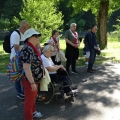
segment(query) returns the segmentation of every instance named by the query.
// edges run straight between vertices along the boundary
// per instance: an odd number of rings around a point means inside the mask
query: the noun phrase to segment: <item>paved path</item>
[[[68,98],[65,102],[61,104],[59,103],[54,99],[51,103],[46,105],[42,104],[37,104],[37,110],[43,112],[44,116],[41,120],[120,120],[120,64],[104,64],[106,65],[94,66],[97,70],[94,74],[90,73],[86,73],[86,68],[85,66],[81,67],[78,67],[77,70],[79,71],[79,75],[71,75],[71,78],[73,82],[78,84],[78,87],[79,93],[76,97],[74,102],[71,102]],[[16,96],[14,88],[14,84],[8,81],[5,75],[6,74],[0,74],[0,120],[23,120],[23,101],[20,101]]]

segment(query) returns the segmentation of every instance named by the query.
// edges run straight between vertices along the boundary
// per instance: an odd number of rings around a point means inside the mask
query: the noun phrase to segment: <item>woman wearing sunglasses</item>
[[[35,46],[38,44],[40,39],[38,38],[42,35],[40,33],[36,31],[32,28],[30,28],[24,33],[25,39],[25,43],[20,53],[20,59],[23,67],[24,73],[22,77],[22,83],[24,87],[25,100],[24,101],[24,120],[33,120],[33,117],[41,118],[43,115],[39,112],[36,111],[36,107],[35,103],[37,94],[38,86],[38,81],[39,83],[43,75],[43,70],[42,61],[39,53]]]

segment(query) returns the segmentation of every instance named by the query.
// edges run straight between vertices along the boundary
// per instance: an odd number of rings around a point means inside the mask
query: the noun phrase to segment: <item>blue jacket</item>
[[[88,32],[85,37],[84,42],[85,46],[85,50],[86,52],[91,50],[89,49],[94,49],[94,46],[97,46],[97,42],[95,33],[89,32]]]

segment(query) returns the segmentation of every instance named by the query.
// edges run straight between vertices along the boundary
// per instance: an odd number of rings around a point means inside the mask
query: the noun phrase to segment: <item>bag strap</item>
[[[15,31],[19,34],[21,40],[21,38],[20,31],[17,29],[13,31],[12,33]],[[20,40],[19,42],[19,46],[21,44]],[[12,49],[14,46],[14,45],[10,48]]]
[[[21,38],[20,31],[18,29],[14,30],[19,34],[21,40]]]

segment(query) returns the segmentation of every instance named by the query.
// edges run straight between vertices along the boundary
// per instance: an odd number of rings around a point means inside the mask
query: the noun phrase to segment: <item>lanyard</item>
[[[74,34],[70,29],[70,33],[71,31],[73,38],[74,36],[74,42],[75,44],[78,43],[78,37],[75,31]]]

